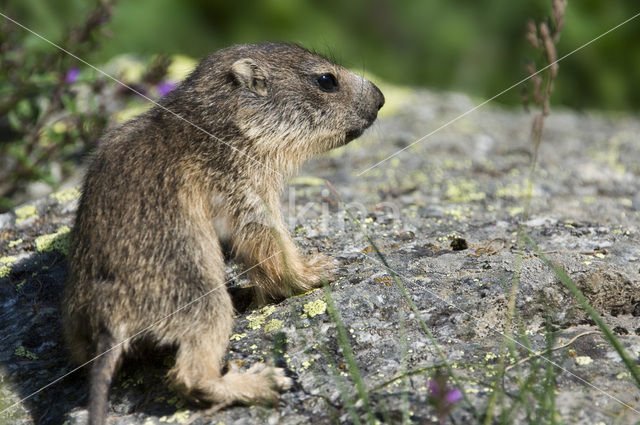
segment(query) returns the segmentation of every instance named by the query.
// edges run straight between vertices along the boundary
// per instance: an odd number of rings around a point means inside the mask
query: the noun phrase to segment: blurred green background
[[[509,0],[410,0],[296,1],[292,0],[238,1],[186,0],[120,0],[116,5],[115,14],[107,27],[111,35],[86,59],[97,65],[116,55],[126,52],[184,54],[197,58],[228,44],[272,40],[282,40],[296,42],[320,52],[357,71],[365,70],[393,83],[460,91],[482,98],[490,97],[526,76],[523,64],[534,54],[524,41],[524,32],[528,18],[539,20],[550,13],[550,0],[513,1]],[[562,62],[552,102],[580,109],[636,110],[640,105],[640,17]],[[640,11],[638,1],[570,0],[558,52],[562,56]],[[2,11],[53,40],[59,39],[66,29],[81,22],[96,3],[85,0],[11,0],[3,2]],[[508,104],[520,104],[520,89],[515,89],[496,100]],[[24,39],[31,49],[50,48],[33,35]]]

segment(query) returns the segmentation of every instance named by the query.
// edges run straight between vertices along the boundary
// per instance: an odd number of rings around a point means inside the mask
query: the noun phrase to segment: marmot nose
[[[384,106],[385,100],[384,96],[377,86],[373,85],[374,90],[374,94],[376,102],[377,108],[379,110]]]

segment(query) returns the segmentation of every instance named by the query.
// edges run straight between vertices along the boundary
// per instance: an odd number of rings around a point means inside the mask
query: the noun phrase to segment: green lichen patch
[[[29,351],[23,346],[18,346],[14,352],[15,355],[21,357],[25,358],[29,360],[36,360],[38,359],[37,355]]]
[[[35,239],[35,245],[38,252],[48,252],[56,250],[64,254],[68,254],[70,241],[70,228],[67,226],[61,226],[55,233],[43,235]]]
[[[176,396],[173,397],[167,400],[167,403],[173,406],[177,409],[181,409],[184,407],[185,401],[180,398]]]
[[[16,226],[30,219],[37,217],[37,211],[35,205],[25,205],[25,206],[15,209],[14,212],[16,215]]]
[[[304,305],[303,308],[304,313],[309,317],[314,317],[318,315],[323,314],[326,312],[327,305],[322,299],[318,299],[318,300],[310,302]]]
[[[75,187],[73,187],[68,189],[56,192],[51,194],[50,197],[56,199],[60,203],[65,203],[77,199],[80,195],[80,191]]]

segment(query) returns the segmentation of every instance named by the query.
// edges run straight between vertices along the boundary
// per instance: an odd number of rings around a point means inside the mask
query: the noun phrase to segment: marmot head
[[[314,154],[343,145],[361,135],[364,130],[372,124],[384,102],[384,96],[374,84],[323,57],[296,45],[281,43],[265,43],[261,44],[237,45],[216,52],[205,59],[188,79],[191,83],[182,85],[191,93],[182,93],[191,99],[198,98],[199,120],[202,124],[210,123],[213,130],[225,127],[241,133],[244,140],[250,142],[251,148],[261,153],[271,152],[280,155],[287,151],[293,156],[292,160],[303,160]]]

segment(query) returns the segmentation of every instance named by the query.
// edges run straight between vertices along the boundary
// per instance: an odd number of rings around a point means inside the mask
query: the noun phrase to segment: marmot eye
[[[329,73],[325,73],[318,76],[316,80],[321,90],[328,92],[334,92],[338,90],[338,84],[337,80],[333,74]]]

